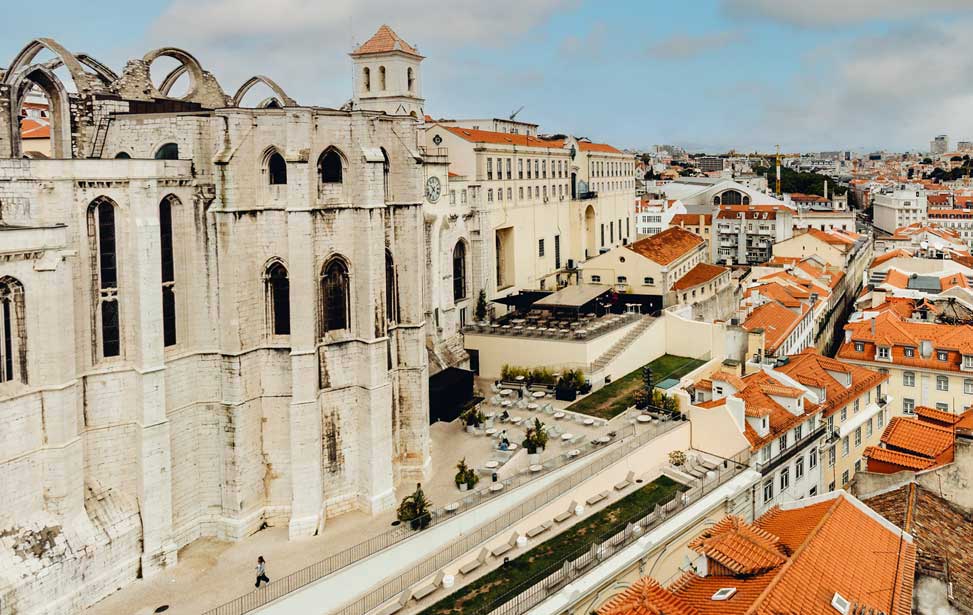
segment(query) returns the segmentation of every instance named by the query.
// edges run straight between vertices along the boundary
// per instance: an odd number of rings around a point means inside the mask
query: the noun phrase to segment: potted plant
[[[413,530],[420,530],[428,527],[431,520],[430,510],[431,504],[424,493],[419,482],[414,493],[404,497],[397,510],[397,519],[401,522],[408,523]]]
[[[480,289],[474,311],[475,319],[481,323],[485,323],[488,313],[486,294],[484,289]]]
[[[456,465],[457,471],[454,479],[457,486],[461,491],[465,491],[473,489],[479,480],[479,478],[474,469],[468,466],[467,466],[464,458]]]
[[[546,431],[545,426],[539,419],[535,418],[534,424],[526,430],[525,438],[521,445],[527,450],[531,464],[539,462],[539,451],[544,449],[548,441],[548,435]]]
[[[669,453],[669,461],[671,465],[675,467],[679,467],[685,464],[687,459],[684,451],[678,450],[674,450]]]
[[[481,411],[477,408],[471,408],[462,416],[466,427],[467,432],[471,433],[483,423],[485,419],[485,417]]]

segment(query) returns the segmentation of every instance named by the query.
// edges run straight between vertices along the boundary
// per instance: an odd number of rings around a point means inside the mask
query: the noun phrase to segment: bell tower
[[[424,117],[424,100],[421,95],[420,65],[423,59],[416,49],[403,40],[388,25],[382,25],[374,35],[350,54],[353,59],[355,70],[353,104],[354,108],[384,112],[390,115],[411,115],[420,120]]]

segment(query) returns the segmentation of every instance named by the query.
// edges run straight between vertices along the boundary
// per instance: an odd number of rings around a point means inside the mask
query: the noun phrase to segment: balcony
[[[794,443],[789,445],[785,450],[781,451],[764,461],[757,461],[756,468],[763,476],[769,474],[777,468],[787,462],[793,457],[804,450],[808,444],[821,437],[827,430],[826,422],[822,424]]]

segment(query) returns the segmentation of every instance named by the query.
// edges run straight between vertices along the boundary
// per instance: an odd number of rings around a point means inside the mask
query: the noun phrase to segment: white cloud
[[[721,49],[741,39],[742,33],[738,31],[725,31],[702,34],[676,34],[649,45],[646,49],[647,54],[658,59],[681,60],[694,58],[715,50]]]
[[[800,27],[830,27],[876,21],[901,21],[937,15],[946,12],[973,12],[973,4],[968,0],[722,0],[723,11],[732,16],[749,19],[754,18],[766,19]]]
[[[183,47],[198,57],[204,67],[213,71],[228,91],[253,74],[267,74],[301,103],[339,105],[350,95],[350,62],[347,56],[355,44],[363,42],[384,22],[427,56],[438,70],[447,71],[453,59],[448,52],[466,46],[497,48],[518,39],[559,12],[577,6],[579,0],[414,0],[407,7],[395,0],[173,0],[151,29],[155,43]]]
[[[864,39],[845,47],[813,53],[812,64],[796,71],[797,76],[778,91],[761,97],[763,112],[756,126],[749,127],[752,138],[764,143],[786,140],[795,145],[836,146],[884,146],[900,149],[924,148],[935,134],[948,133],[953,141],[973,139],[973,71],[973,57],[968,52],[968,36],[973,20],[960,19],[941,26],[909,26]]]

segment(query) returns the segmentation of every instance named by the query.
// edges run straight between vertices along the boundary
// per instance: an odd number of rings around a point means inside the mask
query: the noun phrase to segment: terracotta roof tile
[[[796,313],[776,301],[771,301],[754,309],[741,326],[748,331],[753,331],[757,329],[763,329],[765,334],[765,352],[774,353],[783,343],[798,324],[809,309],[806,305],[800,305],[801,313]]]
[[[903,469],[915,471],[919,471],[927,469],[936,464],[934,460],[901,452],[873,446],[869,446],[864,449],[863,455],[866,459],[878,461],[902,467]]]
[[[383,53],[398,51],[417,57],[422,57],[415,48],[407,43],[402,39],[387,25],[382,25],[371,38],[357,48],[351,55],[355,56],[360,55]]]
[[[813,386],[825,389],[825,399],[821,405],[823,417],[830,416],[855,399],[860,397],[889,378],[888,374],[853,364],[843,362],[821,355],[817,350],[808,348],[800,354],[790,356],[788,363],[776,369],[806,386]],[[850,382],[847,386],[843,381],[836,378],[834,374],[846,374]]]
[[[910,615],[917,548],[910,537],[869,515],[863,504],[840,491],[833,497],[806,504],[794,503],[785,510],[775,507],[750,526],[733,517],[725,518],[689,544],[690,548],[714,561],[706,578],[689,571],[683,574],[667,590],[651,579],[643,579],[610,600],[597,611],[598,615],[682,615],[686,614],[713,615],[777,615],[781,614],[834,615],[831,599],[837,592],[851,602],[855,612],[873,611],[898,615]],[[713,595],[721,588],[733,588],[737,592],[728,600],[713,600]]]
[[[886,447],[928,458],[933,459],[945,452],[955,444],[955,433],[950,429],[912,418],[900,417],[894,417],[890,421],[880,439]]]
[[[608,144],[588,142],[589,141],[579,141],[578,146],[581,151],[586,151],[606,153],[624,154],[625,153]]]
[[[672,290],[677,291],[693,288],[710,281],[724,273],[730,270],[725,267],[701,262],[691,269],[671,287]]]
[[[626,246],[630,250],[647,258],[661,265],[667,265],[688,253],[704,242],[701,237],[680,227],[669,227],[661,232],[637,241]]]
[[[564,140],[553,140],[539,139],[529,135],[508,133],[441,125],[445,129],[466,140],[475,143],[484,143],[555,149],[563,148]]]
[[[851,341],[845,342],[839,347],[837,358],[873,362],[876,352],[876,345],[892,347],[892,361],[899,366],[912,366],[944,371],[961,371],[962,355],[973,355],[973,326],[908,321],[891,311],[884,311],[874,318],[845,324],[845,331],[850,332]],[[920,348],[923,340],[932,342],[934,350],[929,357],[923,357]],[[914,356],[908,357],[904,355],[904,347],[915,348]],[[939,350],[947,351],[947,361],[940,361],[937,354]],[[862,351],[855,350],[855,342],[862,344]]]
[[[712,214],[675,214],[670,223],[671,226],[700,226],[700,220],[702,217],[703,225],[708,226],[712,225]]]

